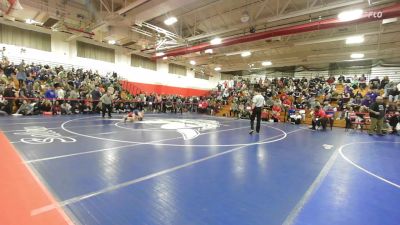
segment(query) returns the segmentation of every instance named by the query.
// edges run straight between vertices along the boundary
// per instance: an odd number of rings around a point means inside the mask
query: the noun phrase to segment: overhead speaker
[[[133,45],[137,42],[135,41],[130,41],[128,42],[123,44],[122,46],[125,47],[132,45]]]
[[[59,20],[55,18],[49,17],[43,24],[44,27],[50,28],[52,27],[59,22]]]

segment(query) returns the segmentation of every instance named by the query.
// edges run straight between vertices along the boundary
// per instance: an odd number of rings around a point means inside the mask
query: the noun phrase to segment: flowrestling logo
[[[31,144],[45,144],[52,143],[58,141],[62,143],[69,143],[76,142],[76,139],[70,137],[66,137],[45,127],[37,126],[31,126],[29,127],[24,127],[25,132],[17,133],[13,133],[16,135],[24,135],[29,136],[31,137],[19,139],[24,143]]]
[[[184,140],[188,140],[193,139],[199,136],[201,131],[213,129],[220,127],[220,123],[218,121],[210,120],[206,120],[180,119],[154,119],[156,120],[142,121],[138,123],[145,124],[162,124],[160,128],[162,129],[171,130],[175,130],[183,136]]]

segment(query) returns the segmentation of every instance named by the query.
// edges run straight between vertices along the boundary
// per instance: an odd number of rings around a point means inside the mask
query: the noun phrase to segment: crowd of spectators
[[[345,120],[346,114],[350,109],[357,113],[357,116],[350,119],[354,122],[358,122],[364,120],[361,115],[369,113],[366,109],[372,105],[378,96],[382,96],[385,100],[386,108],[386,117],[387,125],[391,127],[390,131],[397,132],[393,127],[398,126],[400,105],[399,96],[400,83],[391,81],[387,76],[380,80],[378,76],[368,81],[365,75],[349,77],[342,75],[336,77],[332,76],[325,78],[317,75],[309,79],[285,77],[268,79],[269,78],[251,78],[235,77],[235,79],[220,82],[217,86],[216,96],[224,101],[231,102],[229,116],[241,118],[248,118],[251,112],[251,102],[254,90],[259,90],[265,98],[265,107],[262,114],[263,120],[278,121],[287,121],[298,124],[302,121],[310,114],[314,122],[318,119],[312,113],[321,114],[322,110],[325,118],[329,118],[324,122],[332,124],[334,120]],[[325,129],[327,124],[323,124]]]
[[[19,115],[52,114],[61,114],[98,113],[102,110],[101,97],[107,92],[111,92],[113,101],[112,108],[112,112],[123,113],[129,112],[135,109],[156,112],[167,112],[182,113],[186,111],[214,114],[221,108],[221,102],[216,98],[200,96],[194,96],[186,97],[175,95],[168,95],[153,93],[146,93],[140,92],[133,94],[123,90],[120,84],[118,76],[115,73],[102,76],[96,71],[80,69],[67,69],[62,66],[58,66],[52,67],[48,65],[42,65],[33,63],[29,64],[23,61],[17,65],[10,61],[3,55],[0,64],[0,114],[4,115],[8,114]]]

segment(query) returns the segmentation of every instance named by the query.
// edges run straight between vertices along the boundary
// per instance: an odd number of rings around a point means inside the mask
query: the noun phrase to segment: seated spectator
[[[322,127],[325,132],[327,124],[327,120],[326,115],[323,109],[318,105],[316,106],[315,106],[312,117],[312,130],[316,130],[316,126],[322,126]]]
[[[380,80],[378,76],[376,76],[376,77],[372,79],[369,81],[369,85],[370,89],[378,89],[380,86]]]
[[[23,100],[23,102],[15,114],[12,115],[32,115],[33,113],[34,105],[30,105],[32,104],[28,101],[26,100]]]
[[[61,107],[58,101],[55,101],[54,106],[53,104],[51,111],[52,109],[52,114],[55,115],[60,115],[61,113]]]
[[[69,115],[73,112],[71,112],[72,107],[68,102],[64,101],[61,105],[61,113],[62,115],[66,114]]]
[[[361,102],[361,106],[364,106],[369,107],[370,106],[372,102],[369,96],[370,95],[366,95],[362,100]]]
[[[272,108],[272,118],[274,122],[279,122],[280,120],[280,116],[282,109],[279,103],[275,103],[273,107]]]
[[[339,84],[341,84],[345,82],[345,79],[344,75],[340,75],[338,79]]]
[[[389,105],[387,108],[387,120],[389,125],[391,129],[391,134],[395,134],[399,135],[398,131],[398,127],[400,127],[399,123],[400,121],[400,103],[399,101],[397,105],[393,102],[389,104]]]
[[[361,90],[362,88],[362,90],[366,88],[367,85],[366,80],[367,80],[364,74],[362,74],[362,75],[359,79],[359,86]]]
[[[326,82],[330,85],[334,83],[335,81],[335,77],[331,75],[327,80]]]
[[[232,116],[232,113],[234,117],[237,117],[239,113],[238,106],[239,105],[235,102],[233,102],[230,109],[230,116]]]
[[[56,99],[57,97],[56,93],[54,89],[54,87],[47,87],[47,89],[45,93],[45,98],[50,99]]]
[[[359,77],[358,79],[357,75],[354,75],[353,79],[352,80],[351,87],[354,89],[358,89],[359,81]]]
[[[388,97],[389,94],[391,90],[395,88],[396,86],[396,84],[392,81],[391,81],[385,85],[384,90],[384,97]]]
[[[387,84],[389,83],[389,79],[388,76],[384,76],[384,77],[380,83],[379,89],[384,89]]]
[[[209,105],[207,101],[207,100],[204,99],[204,100],[199,103],[198,108],[198,112],[202,113],[206,113],[207,111],[208,105]]]
[[[371,103],[376,101],[376,98],[380,95],[378,91],[372,90],[370,91],[365,95],[368,96],[371,101]]]
[[[296,124],[297,125],[301,123],[302,116],[301,116],[299,111],[296,111],[295,114],[290,116],[290,120],[292,124]]]
[[[388,94],[389,102],[394,102],[398,101],[400,93],[400,92],[397,87],[395,87],[389,91]]]
[[[263,109],[261,115],[261,120],[264,121],[268,121],[269,119],[269,113],[267,109]]]
[[[50,100],[45,100],[41,103],[43,104],[40,104],[39,109],[40,107],[40,111],[45,112],[51,112],[52,108],[52,104]]]

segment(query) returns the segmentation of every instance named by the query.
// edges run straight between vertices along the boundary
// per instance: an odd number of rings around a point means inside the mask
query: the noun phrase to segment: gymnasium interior
[[[400,225],[400,1],[396,0],[0,0],[0,205],[0,225],[370,225]]]

